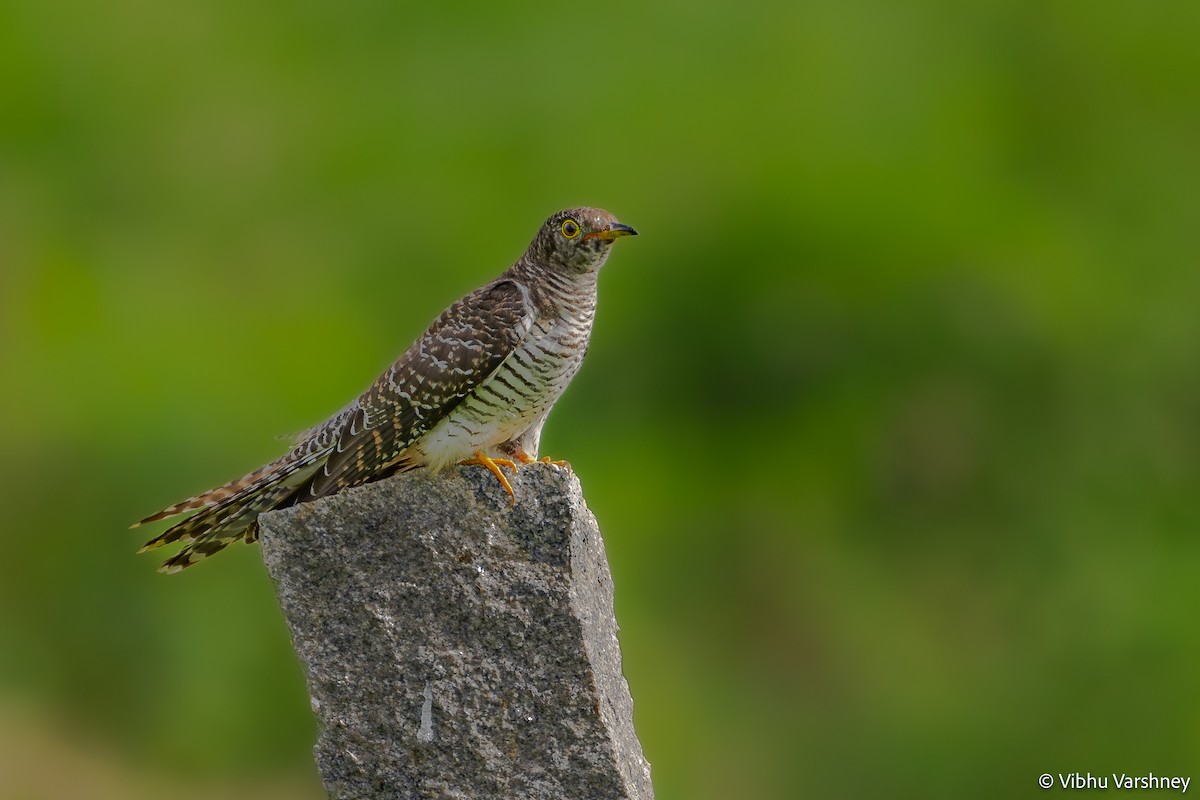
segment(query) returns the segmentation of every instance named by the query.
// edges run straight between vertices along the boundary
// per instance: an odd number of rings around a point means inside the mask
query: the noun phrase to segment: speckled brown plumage
[[[144,524],[190,511],[196,512],[145,544],[142,552],[175,542],[184,543],[183,549],[163,564],[162,571],[177,572],[239,540],[256,541],[258,514],[324,496],[396,473],[420,467],[440,468],[472,458],[510,457],[524,463],[537,457],[542,426],[553,405],[576,372],[587,349],[596,305],[596,277],[615,239],[636,233],[606,211],[575,207],[549,217],[523,256],[498,278],[454,303],[355,401],[327,421],[300,434],[291,450],[280,458],[236,480],[169,507],[137,523]]]

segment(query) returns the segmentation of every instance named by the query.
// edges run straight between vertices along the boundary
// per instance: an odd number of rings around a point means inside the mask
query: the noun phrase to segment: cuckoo
[[[171,506],[140,521],[135,526],[190,512],[196,512],[149,541],[139,553],[177,542],[185,546],[163,564],[159,571],[174,573],[216,553],[235,541],[255,542],[260,513],[305,502],[401,472],[423,467],[437,470],[453,464],[477,464],[491,470],[514,505],[517,500],[503,470],[537,461],[541,432],[549,412],[579,368],[589,342],[597,300],[597,276],[615,240],[637,232],[600,208],[574,208],[554,213],[540,229],[524,254],[496,279],[454,303],[357,399],[325,422],[298,434],[291,449],[284,455],[242,477]]]

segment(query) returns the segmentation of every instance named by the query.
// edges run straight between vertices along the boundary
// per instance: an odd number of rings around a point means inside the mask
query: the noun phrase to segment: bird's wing
[[[308,489],[313,497],[324,496],[371,480],[394,468],[406,449],[433,427],[503,363],[529,333],[533,323],[534,312],[525,290],[511,280],[500,280],[471,293],[442,313],[429,328],[360,398],[339,428],[336,445],[322,469],[315,473]]]

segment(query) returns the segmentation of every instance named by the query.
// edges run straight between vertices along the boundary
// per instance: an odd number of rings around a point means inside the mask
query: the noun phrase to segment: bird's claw
[[[515,506],[515,495],[511,485],[504,474],[501,468],[506,466],[516,475],[517,465],[514,461],[504,458],[491,458],[481,451],[476,451],[473,458],[459,462],[462,465],[477,465],[485,467],[498,479],[510,498],[511,505]]]
[[[535,463],[541,463],[551,465],[558,467],[570,467],[569,462],[562,460],[554,460],[547,456],[537,459],[529,455],[524,450],[518,450],[514,453],[514,457],[523,465],[527,465]]]

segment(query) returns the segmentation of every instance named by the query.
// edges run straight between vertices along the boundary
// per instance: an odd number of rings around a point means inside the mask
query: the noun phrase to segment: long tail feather
[[[218,506],[236,495],[248,487],[252,486],[279,469],[279,462],[273,462],[241,477],[172,505],[141,520],[130,526],[132,528],[178,515],[196,509]]]
[[[298,487],[292,485],[275,487],[251,498],[239,509],[214,527],[197,536],[186,546],[160,566],[159,571],[168,574],[173,574],[222,550],[229,545],[240,540],[251,542],[257,539],[258,522],[257,518],[260,513],[277,507],[297,491]]]
[[[177,572],[223,549],[240,538],[252,543],[257,537],[257,518],[260,513],[286,505],[323,463],[326,456],[324,452],[316,452],[299,459],[281,464],[276,462],[237,480],[172,507],[182,507],[221,492],[222,500],[196,502],[191,507],[200,509],[197,513],[173,526],[145,544],[138,552],[148,552],[169,543],[180,542],[187,544],[181,551],[164,562],[159,571],[170,573]],[[168,516],[167,510],[147,520]]]

